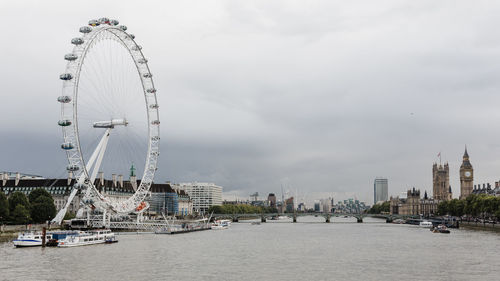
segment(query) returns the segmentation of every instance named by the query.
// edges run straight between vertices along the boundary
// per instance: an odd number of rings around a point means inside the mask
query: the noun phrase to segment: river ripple
[[[323,219],[319,217],[300,217],[297,224],[281,221],[252,225],[248,223],[234,223],[229,230],[197,232],[179,235],[119,235],[120,242],[115,244],[70,248],[36,248],[14,249],[11,243],[0,243],[0,280],[7,280],[427,280],[500,280],[500,234],[496,232],[467,230],[452,230],[451,235],[435,234],[415,226],[388,224],[378,219],[366,219],[363,224],[351,223],[353,219],[335,218],[331,224],[322,223]]]

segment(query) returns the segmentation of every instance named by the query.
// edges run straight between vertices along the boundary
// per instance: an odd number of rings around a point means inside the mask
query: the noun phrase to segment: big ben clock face
[[[470,171],[466,171],[465,173],[465,177],[471,177],[471,172]]]

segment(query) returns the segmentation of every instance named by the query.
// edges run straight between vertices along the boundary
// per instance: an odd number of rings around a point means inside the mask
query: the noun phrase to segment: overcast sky
[[[156,181],[208,181],[223,186],[228,198],[234,196],[246,197],[254,191],[264,194],[280,191],[281,184],[307,202],[333,194],[337,200],[353,196],[372,204],[374,177],[381,176],[389,178],[389,194],[396,195],[412,186],[432,192],[432,165],[440,151],[443,160],[450,163],[450,178],[455,198],[459,195],[459,168],[466,143],[475,171],[475,183],[492,182],[500,179],[500,109],[500,17],[500,2],[490,1],[267,1],[52,1],[0,1],[1,42],[0,47],[0,170],[18,171],[52,177],[65,177],[66,156],[59,147],[63,137],[57,123],[61,111],[56,100],[63,86],[57,76],[65,70],[64,55],[72,50],[70,41],[89,20],[104,16],[120,20],[136,38],[148,59],[158,89],[162,137],[160,161]]]

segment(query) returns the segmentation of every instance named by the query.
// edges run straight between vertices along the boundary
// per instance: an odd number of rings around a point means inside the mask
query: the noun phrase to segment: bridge
[[[417,220],[418,216],[402,215],[380,214],[366,214],[344,213],[260,213],[246,214],[234,213],[232,214],[212,214],[212,217],[219,219],[230,219],[234,222],[237,222],[241,219],[251,219],[260,218],[261,222],[265,222],[269,219],[276,218],[281,216],[285,216],[292,219],[293,224],[297,222],[297,218],[303,216],[320,216],[324,217],[326,223],[330,223],[332,217],[352,217],[356,218],[358,224],[363,222],[363,218],[368,217],[381,218],[386,220],[386,222],[391,222],[395,219],[407,219],[412,218]]]

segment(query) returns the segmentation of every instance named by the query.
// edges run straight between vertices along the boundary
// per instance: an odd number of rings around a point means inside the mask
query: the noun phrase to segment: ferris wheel
[[[70,175],[75,177],[76,182],[66,204],[52,221],[60,223],[76,194],[80,192],[83,197],[81,201],[87,207],[93,209],[97,208],[103,212],[124,213],[139,211],[145,207],[144,200],[153,181],[159,156],[159,116],[156,92],[147,59],[143,55],[141,46],[135,42],[135,36],[127,32],[127,27],[107,18],[96,20],[90,20],[88,25],[79,28],[80,36],[72,39],[73,51],[63,56],[67,62],[66,71],[59,76],[63,83],[62,95],[56,99],[61,105],[61,118],[57,124],[62,127],[64,141],[60,147],[66,152],[68,160],[67,169]],[[115,175],[126,171],[132,164],[132,174],[137,170],[137,178],[142,177],[139,185],[135,180],[131,182],[136,192],[132,195],[124,197],[108,196],[97,188],[95,182],[99,173],[102,178],[104,173]]]

